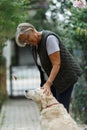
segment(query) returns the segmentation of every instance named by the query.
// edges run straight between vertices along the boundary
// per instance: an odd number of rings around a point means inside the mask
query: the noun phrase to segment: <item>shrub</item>
[[[77,118],[81,120],[83,123],[87,124],[87,84],[84,83],[84,81],[80,81],[82,82],[78,83],[74,89],[74,93],[72,101],[72,110],[74,114],[74,118],[77,119]]]

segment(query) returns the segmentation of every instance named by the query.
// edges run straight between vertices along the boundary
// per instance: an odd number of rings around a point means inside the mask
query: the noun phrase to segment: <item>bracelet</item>
[[[50,79],[49,79],[46,81],[50,83],[51,86],[53,83]]]

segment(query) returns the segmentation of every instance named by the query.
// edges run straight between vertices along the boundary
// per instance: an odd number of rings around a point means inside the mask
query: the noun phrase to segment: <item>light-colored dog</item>
[[[43,90],[41,89],[39,90],[33,90],[25,91],[25,96],[30,99],[31,99],[36,102],[40,110],[41,114],[41,130],[80,130],[77,127],[76,123],[75,122],[71,117],[66,110],[63,105],[58,102],[53,95],[47,96],[44,94],[43,95]]]

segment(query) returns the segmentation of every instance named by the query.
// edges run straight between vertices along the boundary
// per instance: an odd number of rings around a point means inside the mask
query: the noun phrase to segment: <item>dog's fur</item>
[[[43,90],[41,89],[39,90],[30,90],[25,92],[25,96],[30,99],[31,99],[36,102],[40,110],[41,114],[41,130],[78,130],[78,128],[75,122],[71,117],[66,110],[63,105],[58,102],[53,95],[47,96],[44,94],[43,95]]]

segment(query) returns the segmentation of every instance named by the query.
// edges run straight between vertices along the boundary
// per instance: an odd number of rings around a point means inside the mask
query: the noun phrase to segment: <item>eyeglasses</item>
[[[18,35],[19,34],[23,34],[28,31],[32,29],[33,28],[29,28],[25,29],[22,27],[23,28],[18,27],[17,30]]]
[[[23,32],[19,34],[19,42],[23,44],[26,43],[30,42],[29,41],[29,36],[31,31],[29,31],[33,28],[29,28],[27,29],[23,31],[21,31]],[[27,32],[28,30],[28,34]]]

